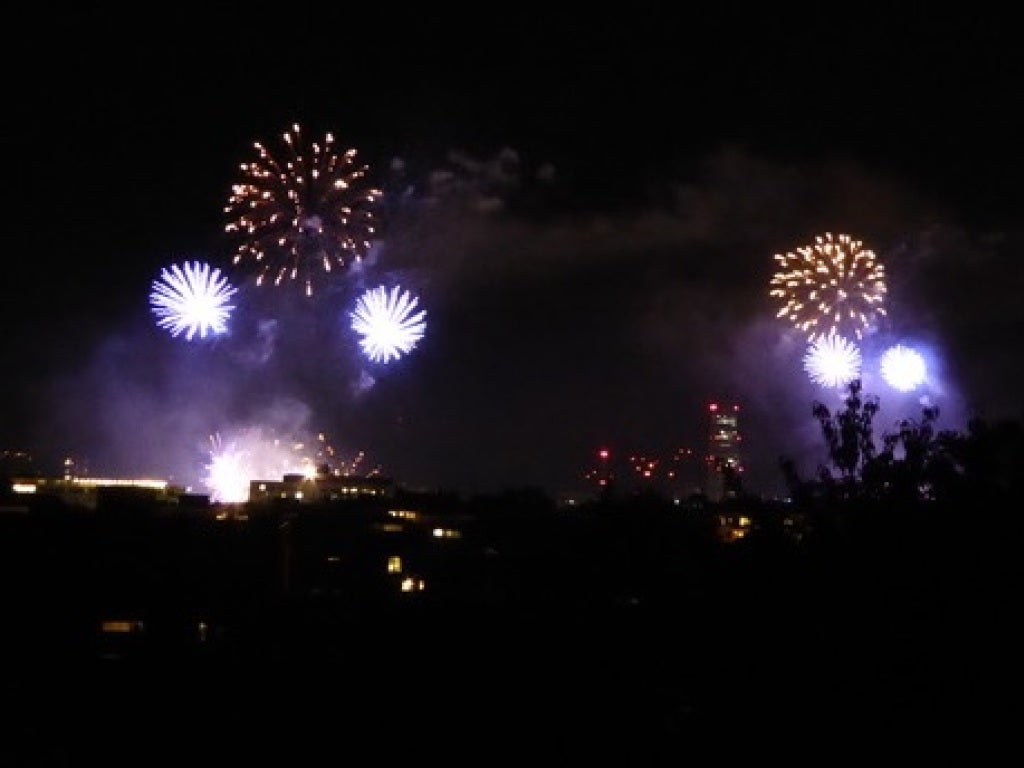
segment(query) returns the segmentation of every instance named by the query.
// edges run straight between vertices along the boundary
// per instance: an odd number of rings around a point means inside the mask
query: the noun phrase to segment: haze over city
[[[681,765],[710,755],[831,764],[835,757],[994,765],[1017,747],[1024,454],[1022,387],[1022,45],[1009,15],[971,8],[729,6],[364,5],[293,2],[288,4],[14,5],[2,48],[5,264],[0,312],[0,655],[7,661],[1,766],[306,764],[343,760],[480,765]]]
[[[917,414],[924,396],[941,409],[940,426],[961,429],[973,415],[1020,417],[1020,246],[1019,51],[998,20],[883,18],[731,18],[708,11],[700,18],[546,15],[484,20],[433,15],[416,21],[328,12],[324,22],[293,37],[245,15],[196,23],[187,12],[170,12],[152,23],[100,10],[75,10],[29,21],[3,54],[11,109],[3,134],[5,155],[13,165],[2,349],[5,366],[0,442],[44,457],[81,456],[99,473],[161,475],[180,482],[201,484],[212,435],[228,438],[256,429],[311,442],[324,432],[343,460],[358,456],[404,484],[475,491],[535,485],[556,493],[575,489],[601,446],[622,454],[704,450],[709,402],[740,404],[748,485],[755,491],[781,493],[780,456],[794,456],[808,472],[826,457],[810,405],[839,395],[810,381],[801,364],[806,340],[781,318],[768,290],[776,255],[806,245],[824,232],[849,233],[873,250],[887,271],[887,313],[864,345],[866,358],[899,341],[926,349],[930,374],[924,390],[893,392],[866,364],[865,389],[881,396],[880,429]],[[248,264],[233,265],[224,209],[256,140],[280,152],[282,135],[297,124],[310,144],[332,134],[339,151],[354,147],[381,195],[373,246],[356,266],[321,276],[311,298],[295,284],[257,286]],[[213,263],[238,287],[228,333],[189,342],[156,326],[148,301],[162,267],[189,260]],[[350,326],[350,311],[361,292],[382,284],[414,291],[426,313],[426,332],[413,351],[387,363],[367,361]]]

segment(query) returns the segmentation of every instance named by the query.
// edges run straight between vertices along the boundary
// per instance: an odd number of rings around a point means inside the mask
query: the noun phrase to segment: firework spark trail
[[[806,334],[809,341],[835,334],[860,339],[875,326],[879,318],[886,316],[885,301],[886,293],[885,270],[872,251],[863,247],[863,243],[845,234],[834,236],[828,233],[815,237],[815,243],[775,257],[781,268],[770,281],[770,295],[783,303],[776,317],[785,318]]]
[[[418,298],[396,285],[388,292],[383,285],[366,291],[359,299],[355,310],[351,313],[353,330],[362,335],[360,346],[371,362],[388,362],[412,351],[424,335],[426,310],[414,311],[418,305]]]
[[[150,296],[151,310],[157,318],[157,325],[168,330],[174,338],[185,332],[186,339],[191,341],[197,333],[201,339],[210,334],[216,335],[227,332],[227,322],[234,307],[227,302],[237,291],[221,273],[219,269],[211,269],[210,265],[199,262],[187,262],[182,265],[176,264],[162,270],[160,279],[153,281]]]
[[[369,252],[376,229],[373,209],[383,192],[367,185],[368,166],[356,164],[357,150],[349,149],[339,155],[334,149],[334,137],[328,132],[322,143],[314,142],[310,151],[306,151],[299,124],[282,135],[287,159],[278,160],[262,143],[255,142],[259,160],[241,164],[242,182],[234,185],[224,212],[229,219],[224,231],[240,237],[232,260],[234,265],[250,265],[256,270],[258,286],[269,280],[275,287],[285,281],[302,281],[307,297],[313,294],[315,277],[360,261]]]

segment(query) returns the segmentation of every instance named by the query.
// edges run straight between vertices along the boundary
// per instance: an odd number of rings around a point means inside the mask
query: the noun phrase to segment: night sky
[[[96,473],[151,473],[188,483],[199,473],[210,435],[257,426],[297,436],[326,432],[343,456],[361,451],[402,484],[471,491],[527,486],[571,492],[598,448],[653,454],[706,444],[706,406],[712,401],[741,404],[749,489],[779,492],[778,457],[791,456],[810,472],[825,454],[810,408],[814,399],[838,404],[840,395],[811,384],[801,366],[802,342],[776,315],[767,289],[776,254],[807,244],[822,232],[850,232],[876,253],[888,275],[888,320],[870,342],[912,341],[930,350],[927,396],[940,410],[940,426],[959,430],[972,416],[1021,418],[1021,218],[1022,54],[1013,26],[997,16],[886,14],[795,16],[776,9],[762,18],[724,8],[697,16],[624,7],[584,14],[523,7],[449,13],[434,7],[351,15],[298,2],[280,14],[244,13],[223,19],[189,10],[14,12],[2,52],[5,249],[0,447],[29,449],[39,457],[82,456]],[[255,159],[254,140],[272,146],[295,122],[311,140],[331,131],[339,145],[356,148],[384,195],[380,241],[360,269],[335,276],[311,302],[288,288],[257,288],[231,265],[222,212],[241,163]],[[151,283],[167,264],[198,258],[225,269],[240,287],[229,337],[188,343],[154,326],[147,299]],[[427,313],[427,336],[411,354],[385,366],[365,362],[347,325],[347,312],[361,290],[396,283],[415,291]],[[865,389],[881,396],[880,430],[919,412],[919,393],[898,396],[866,371]]]

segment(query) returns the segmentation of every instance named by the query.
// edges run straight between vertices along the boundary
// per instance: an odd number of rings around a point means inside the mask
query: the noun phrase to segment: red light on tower
[[[597,450],[597,456],[599,460],[599,466],[595,473],[599,486],[605,488],[609,487],[612,479],[612,474],[610,468],[610,450],[606,448],[601,448]]]
[[[742,470],[742,458],[740,452],[740,446],[742,439],[739,428],[739,418],[740,406],[736,404],[721,404],[716,402],[709,404],[709,423],[708,440],[709,450],[706,457],[707,474],[705,480],[705,493],[710,500],[719,501],[725,497],[737,495],[740,491],[738,477]]]

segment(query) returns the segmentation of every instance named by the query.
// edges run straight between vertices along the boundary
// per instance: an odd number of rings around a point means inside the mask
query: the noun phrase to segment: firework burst
[[[269,282],[276,286],[285,281],[300,281],[307,296],[312,296],[315,278],[360,261],[369,252],[375,232],[374,208],[382,193],[367,184],[368,166],[357,164],[355,148],[336,153],[332,134],[327,133],[322,143],[316,142],[307,150],[298,124],[282,135],[286,155],[280,160],[257,141],[254,145],[258,153],[257,161],[241,164],[242,181],[234,185],[224,212],[229,218],[225,231],[240,238],[233,257],[234,265],[247,265],[255,270],[257,286]]]
[[[812,341],[804,357],[804,367],[813,382],[826,387],[841,387],[859,376],[861,368],[861,353],[858,347],[846,339],[833,332]]]
[[[211,492],[211,500],[226,503],[244,502],[249,500],[250,484],[256,480],[277,480],[288,474],[300,474],[309,478],[317,476],[315,458],[309,455],[304,441],[297,439],[284,439],[274,436],[273,431],[258,426],[236,429],[226,440],[219,432],[210,436],[209,463],[205,466],[206,472],[204,482]]]
[[[815,243],[774,257],[781,268],[770,281],[770,295],[783,304],[776,317],[785,318],[807,335],[809,341],[835,334],[860,339],[886,314],[885,305],[886,292],[885,271],[872,251],[863,247],[863,243],[845,234],[835,236],[828,233],[815,237]]]
[[[371,362],[388,362],[410,352],[424,336],[426,310],[415,312],[419,299],[395,285],[389,293],[383,285],[365,292],[359,299],[355,309],[351,314],[353,330],[362,335],[360,346]]]
[[[891,347],[884,352],[880,361],[880,371],[883,378],[890,386],[901,392],[909,392],[921,385],[926,379],[926,365],[924,359],[920,353],[912,348],[898,344]]]
[[[157,325],[167,329],[174,338],[184,333],[187,340],[192,340],[198,334],[200,338],[225,333],[230,314],[234,307],[228,302],[237,289],[231,286],[219,270],[200,262],[184,262],[162,269],[160,279],[153,281],[150,296],[151,309],[157,320]]]
[[[211,437],[210,463],[206,466],[207,474],[204,481],[211,492],[211,501],[223,503],[239,503],[247,501],[249,497],[249,483],[251,478],[250,459],[245,450],[233,444],[225,444],[219,434]]]

